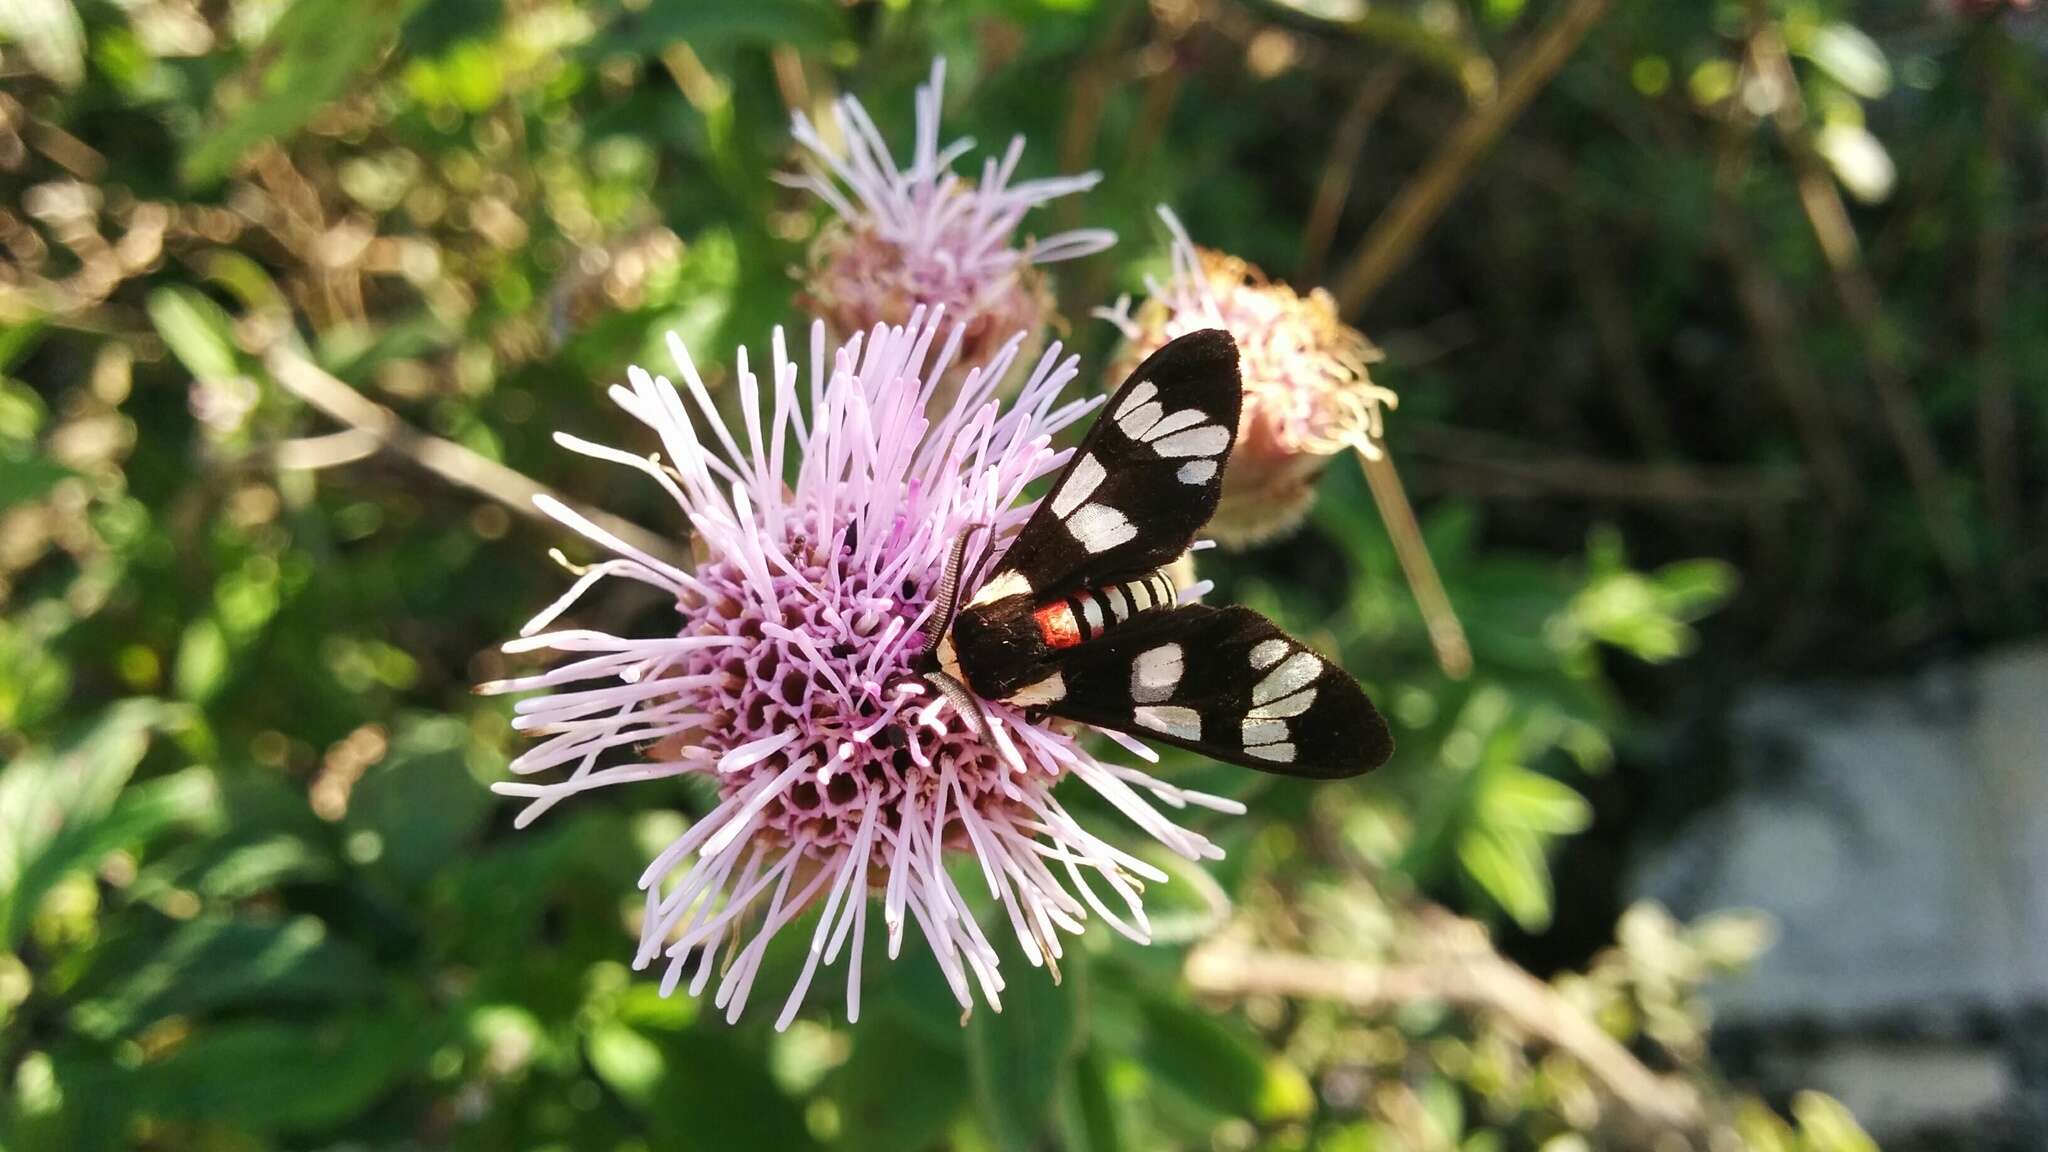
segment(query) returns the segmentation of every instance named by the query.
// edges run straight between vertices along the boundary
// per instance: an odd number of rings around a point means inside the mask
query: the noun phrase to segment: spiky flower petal
[[[1038,358],[1007,407],[994,398],[1020,357],[1021,334],[965,374],[957,404],[940,413],[928,407],[966,337],[920,309],[905,327],[877,327],[827,355],[824,325],[812,327],[808,372],[788,355],[778,330],[766,382],[741,352],[735,373],[739,427],[728,426],[679,341],[669,341],[683,387],[634,368],[612,398],[660,439],[663,456],[639,456],[561,434],[564,447],[635,469],[670,495],[689,522],[701,560],[691,571],[631,547],[558,502],[542,502],[548,513],[615,555],[583,572],[564,596],[533,619],[507,651],[553,650],[569,660],[552,670],[485,686],[492,692],[539,692],[518,702],[515,727],[545,738],[515,761],[500,793],[527,798],[522,825],[566,798],[594,788],[695,776],[712,784],[718,802],[649,865],[638,966],[663,965],[663,991],[710,989],[730,1020],[744,1009],[769,941],[809,906],[823,907],[777,1025],[793,1019],[819,966],[847,954],[847,1018],[858,1017],[862,947],[874,892],[892,958],[912,923],[927,937],[962,1008],[973,1005],[972,985],[994,1005],[1004,984],[994,949],[945,864],[969,857],[1032,964],[1054,964],[1092,910],[1132,939],[1149,938],[1139,880],[1165,880],[1160,870],[1081,826],[1052,789],[1074,776],[1168,848],[1190,859],[1221,856],[1208,840],[1165,819],[1155,803],[1241,811],[1235,803],[1180,790],[1132,768],[1098,760],[1067,730],[990,703],[988,738],[979,738],[911,673],[946,551],[965,527],[984,524],[1004,541],[1030,513],[1020,494],[1066,458],[1050,438],[1094,407],[1094,401],[1058,402],[1077,365],[1054,347]],[[677,624],[662,635],[633,638],[555,624],[593,585],[610,578],[638,581],[673,599]]]
[[[1026,143],[1015,136],[1001,159],[986,159],[978,185],[955,174],[952,165],[974,147],[970,138],[940,146],[944,62],[935,60],[929,82],[916,95],[916,138],[909,166],[899,168],[878,128],[857,99],[845,96],[833,104],[833,125],[842,144],[834,147],[800,111],[794,118],[792,133],[812,162],[793,182],[818,194],[836,213],[814,240],[801,301],[841,334],[862,332],[876,323],[902,325],[919,306],[941,306],[966,330],[962,363],[983,363],[1015,332],[1026,332],[1036,345],[1053,313],[1053,300],[1038,265],[1090,255],[1114,244],[1113,232],[1084,228],[1020,243],[1016,235],[1031,209],[1095,186],[1098,172],[1012,183]]]

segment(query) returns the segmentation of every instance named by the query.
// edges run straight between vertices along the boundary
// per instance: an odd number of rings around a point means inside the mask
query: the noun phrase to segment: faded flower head
[[[1100,179],[1097,172],[1011,183],[1026,142],[1015,136],[1001,160],[986,159],[978,185],[964,180],[951,168],[974,145],[969,138],[939,146],[944,60],[934,60],[930,80],[916,95],[916,138],[909,167],[899,168],[875,123],[856,99],[844,96],[833,104],[834,126],[844,145],[834,148],[800,111],[793,119],[793,136],[809,155],[806,171],[791,181],[818,194],[836,213],[814,240],[801,303],[826,319],[836,334],[859,333],[876,324],[904,325],[918,306],[941,306],[966,332],[961,364],[984,364],[1013,333],[1026,332],[1035,341],[1053,314],[1053,300],[1038,265],[1094,254],[1114,244],[1113,232],[1083,228],[1020,244],[1016,235],[1026,213],[1055,199],[1093,187]]]
[[[1329,457],[1348,450],[1379,457],[1383,411],[1396,405],[1396,394],[1371,382],[1367,367],[1382,357],[1371,341],[1339,320],[1334,300],[1320,288],[1303,297],[1287,285],[1267,280],[1258,270],[1239,258],[1195,246],[1173,212],[1162,207],[1159,212],[1171,234],[1171,272],[1166,284],[1148,280],[1149,299],[1133,313],[1126,298],[1100,314],[1118,325],[1126,340],[1108,376],[1114,380],[1170,339],[1198,329],[1221,327],[1231,332],[1239,345],[1245,394],[1238,439],[1226,471],[1222,502],[1206,533],[1228,546],[1243,547],[1279,536],[1297,527],[1313,503],[1315,485]]]
[[[970,858],[1032,964],[1054,964],[1091,910],[1132,939],[1149,938],[1139,881],[1167,876],[1079,825],[1052,789],[1071,774],[1168,848],[1190,859],[1222,855],[1207,839],[1167,821],[1155,803],[1241,811],[1234,803],[1176,789],[1135,769],[1095,759],[1070,732],[988,702],[989,736],[974,737],[948,703],[910,676],[946,553],[963,528],[986,524],[999,542],[1017,531],[1031,509],[1017,502],[1024,487],[1065,460],[1050,437],[1092,409],[1093,401],[1057,402],[1077,363],[1054,347],[1037,360],[1006,409],[993,398],[1019,358],[1021,334],[965,374],[958,403],[942,412],[928,406],[964,341],[962,329],[915,310],[907,327],[877,327],[827,355],[822,323],[812,328],[808,371],[788,357],[778,330],[767,381],[757,380],[742,349],[736,371],[739,428],[722,421],[680,341],[669,340],[683,387],[635,368],[612,398],[659,437],[665,456],[642,457],[559,434],[565,448],[636,469],[667,492],[690,522],[700,559],[692,572],[633,548],[558,502],[542,499],[543,510],[615,555],[583,571],[565,595],[529,623],[507,651],[553,650],[569,658],[553,670],[484,686],[490,692],[540,692],[518,702],[515,726],[545,739],[515,760],[500,793],[529,798],[521,823],[586,789],[696,775],[716,789],[717,803],[648,866],[638,966],[662,965],[664,994],[686,981],[693,997],[716,982],[715,1003],[735,1020],[746,1004],[769,941],[810,905],[823,907],[777,1026],[793,1019],[818,968],[847,954],[847,1018],[858,1018],[862,945],[874,900],[892,958],[911,923],[927,938],[962,1009],[972,1007],[971,985],[996,1007],[1003,984],[996,953],[946,866],[950,857]],[[636,580],[673,599],[677,623],[662,635],[627,638],[553,623],[604,578]]]

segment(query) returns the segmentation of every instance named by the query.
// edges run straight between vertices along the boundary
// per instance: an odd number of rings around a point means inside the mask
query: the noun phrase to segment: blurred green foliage
[[[781,187],[790,108],[854,90],[899,142],[931,55],[951,60],[950,128],[989,143],[1028,133],[1030,173],[1100,166],[1105,185],[1056,221],[1117,226],[1120,248],[1059,273],[1070,337],[1098,364],[1112,334],[1086,313],[1160,265],[1150,208],[1172,202],[1201,239],[1285,272],[1331,267],[1458,118],[1489,104],[1522,44],[1565,4],[1440,0],[1316,6],[1200,0],[751,1],[11,0],[0,29],[0,663],[0,1145],[10,1150],[336,1148],[1578,1149],[1643,1147],[1630,1110],[1570,1050],[1437,995],[1370,1013],[1315,999],[1195,996],[1179,977],[1187,947],[1221,930],[1348,961],[1400,963],[1458,913],[1541,931],[1558,907],[1547,858],[1595,817],[1580,788],[1633,734],[1611,673],[1690,655],[1696,621],[1745,587],[1735,633],[1760,635],[1824,600],[1780,665],[1808,664],[1824,639],[1960,618],[1987,634],[2030,627],[2041,570],[2016,493],[2034,460],[1985,395],[2038,405],[2048,357],[2041,281],[2004,261],[1967,301],[1922,269],[2004,241],[2020,196],[1996,135],[2040,110],[2037,52],[1990,20],[1929,18],[1920,2],[1616,3],[1425,251],[1363,317],[1392,354],[1379,379],[1403,390],[1425,492],[1477,488],[1442,421],[1516,431],[1562,449],[1793,479],[1798,498],[1725,505],[1709,475],[1676,512],[1608,493],[1565,515],[1487,499],[1433,500],[1426,535],[1476,650],[1472,678],[1444,678],[1357,475],[1331,468],[1311,529],[1292,544],[1210,564],[1225,592],[1344,655],[1396,724],[1397,761],[1358,786],[1310,788],[1170,758],[1173,779],[1247,800],[1251,816],[1202,824],[1231,857],[1150,894],[1162,943],[1148,950],[1087,936],[1055,985],[1013,956],[1009,1011],[961,1020],[926,956],[872,957],[860,1025],[824,990],[784,1035],[756,1015],[730,1029],[626,970],[637,872],[702,798],[640,789],[583,799],[520,833],[484,789],[516,751],[504,707],[467,691],[503,667],[494,645],[563,584],[543,550],[580,547],[349,439],[271,375],[265,353],[287,347],[426,430],[653,528],[674,529],[655,499],[547,443],[556,428],[605,439],[617,428],[602,389],[674,329],[712,365],[784,320],[816,209]],[[1754,1149],[1853,1152],[1872,1145],[1833,1101],[1801,1095],[1782,1116],[1722,1085],[1707,1058],[1699,986],[1762,948],[1764,932],[1740,917],[1685,927],[1638,907],[1587,967],[1550,991],[1705,1103],[1686,1139]],[[1800,140],[1852,200],[1897,202],[1866,254],[1892,312],[1837,314],[1795,161],[1755,143],[1780,109],[1747,54],[1766,30],[1790,53],[1808,114]],[[1799,389],[1871,370],[1863,338],[1927,381],[1915,411],[1953,462],[1977,418],[2007,464],[1947,470],[1940,508],[1918,501],[1867,401],[1836,394],[1802,424]],[[1361,164],[1325,152],[1362,74],[1403,76]],[[762,979],[772,989],[795,972],[803,929],[784,933]],[[1319,185],[1341,189],[1319,247],[1302,243]],[[645,603],[598,605],[606,627],[659,626]],[[1944,568],[1935,516],[1955,514],[1966,555]],[[1608,519],[1662,560],[1632,565]],[[1599,374],[1661,394],[1600,396]]]

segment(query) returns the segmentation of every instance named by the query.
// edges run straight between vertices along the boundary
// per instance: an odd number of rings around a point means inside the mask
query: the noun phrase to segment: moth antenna
[[[966,548],[978,526],[970,525],[960,532],[948,554],[936,592],[937,607],[921,631],[922,641],[920,656],[929,655],[936,647],[951,624],[956,611],[961,572]]]
[[[978,701],[963,685],[944,672],[935,671],[925,674],[924,679],[933,684],[952,705],[972,735],[978,737],[985,735],[986,724]]]

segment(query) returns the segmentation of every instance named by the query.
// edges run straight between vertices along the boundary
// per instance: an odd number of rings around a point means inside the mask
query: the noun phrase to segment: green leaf
[[[932,1146],[971,1099],[971,1078],[960,1048],[940,1045],[893,1011],[863,1019],[854,1031],[851,1055],[834,1075],[830,1088],[843,1120],[840,1146],[851,1152],[912,1152]]]
[[[173,661],[172,684],[180,699],[200,704],[210,701],[225,685],[231,670],[232,659],[226,634],[215,617],[207,616],[193,621],[185,628]]]
[[[92,720],[65,733],[49,748],[31,748],[0,773],[0,947],[13,948],[24,932],[39,900],[57,880],[72,869],[93,867],[107,853],[158,826],[168,815],[144,804],[106,829],[100,826],[148,748],[151,732],[178,712],[152,699],[134,699],[112,705]]]
[[[1226,1116],[1248,1119],[1260,1117],[1265,1100],[1266,1054],[1253,1035],[1241,1027],[1181,1002],[1141,994],[1139,1001],[1144,1029],[1140,1059],[1149,1075],[1205,1109]]]
[[[1590,825],[1593,815],[1591,805],[1577,792],[1563,783],[1512,764],[1488,768],[1485,787],[1480,804],[1482,819],[1489,823],[1511,826],[1549,835],[1568,835],[1582,831]]]
[[[1833,1098],[1818,1092],[1804,1091],[1795,1096],[1792,1103],[1792,1111],[1808,1149],[1812,1152],[1877,1152],[1877,1145],[1861,1128],[1847,1108]]]
[[[780,1091],[759,1054],[745,1049],[721,1024],[665,1036],[662,1046],[666,1075],[650,1101],[649,1129],[655,1148],[769,1148],[799,1152],[816,1146],[803,1121],[801,1108]]]
[[[419,0],[300,0],[286,9],[256,54],[243,97],[223,121],[204,133],[181,165],[180,177],[187,185],[208,186],[230,172],[249,150],[265,140],[289,137],[372,66]]]
[[[1103,1059],[1093,1049],[1080,1053],[1073,1062],[1062,1089],[1060,1114],[1064,1147],[1071,1152],[1120,1152],[1124,1145],[1116,1104],[1111,1095]]]
[[[466,758],[471,734],[464,722],[447,716],[402,720],[385,757],[369,769],[351,792],[346,828],[375,834],[381,848],[374,868],[406,889],[419,887],[437,875],[468,843],[493,805],[489,790],[469,773]]]
[[[198,1031],[160,1062],[139,1068],[127,1080],[122,1100],[138,1113],[264,1132],[319,1130],[356,1116],[413,1069],[436,1042],[435,1029],[412,1014],[385,1015],[342,1014],[309,1027],[265,1020],[223,1024]]]
[[[239,363],[232,335],[232,322],[227,313],[210,298],[192,288],[174,285],[154,291],[148,299],[147,308],[152,324],[175,356],[195,378],[210,379],[231,377],[239,372]]]
[[[1465,830],[1458,840],[1457,853],[1465,872],[1521,926],[1534,932],[1548,925],[1551,912],[1551,895],[1548,869],[1539,839],[1523,830],[1477,823]]]
[[[40,499],[62,481],[74,475],[73,471],[44,457],[32,456],[20,458],[0,453],[0,510]]]
[[[125,1034],[169,1015],[198,1016],[224,1007],[269,1004],[299,1008],[305,1004],[365,997],[375,986],[375,971],[356,952],[330,938],[323,923],[308,916],[273,922],[234,918],[205,919],[184,924],[166,942],[147,932],[125,946],[104,947],[93,972],[88,973],[80,989],[85,996],[72,1017],[82,1033],[102,1038]],[[117,977],[102,970],[117,965],[124,969]],[[125,963],[132,958],[140,963],[130,969]]]
[[[598,1078],[625,1099],[644,1108],[652,1104],[665,1073],[666,1063],[661,1046],[630,1026],[614,1021],[607,1021],[592,1028],[585,1040],[585,1054]]]
[[[1003,991],[1003,1011],[978,1010],[968,1023],[968,1054],[978,1111],[995,1145],[1004,1150],[1028,1150],[1038,1147],[1048,1127],[1055,1096],[1075,1051],[1077,1025],[1076,990],[1057,986],[1047,968],[1031,966],[1007,922],[992,934],[1008,983]],[[1082,954],[1076,948],[1068,954],[1077,968]]]
[[[1798,46],[1802,54],[1845,89],[1864,99],[1879,99],[1890,90],[1891,69],[1882,49],[1877,42],[1853,25],[1838,22],[1820,26]]]

